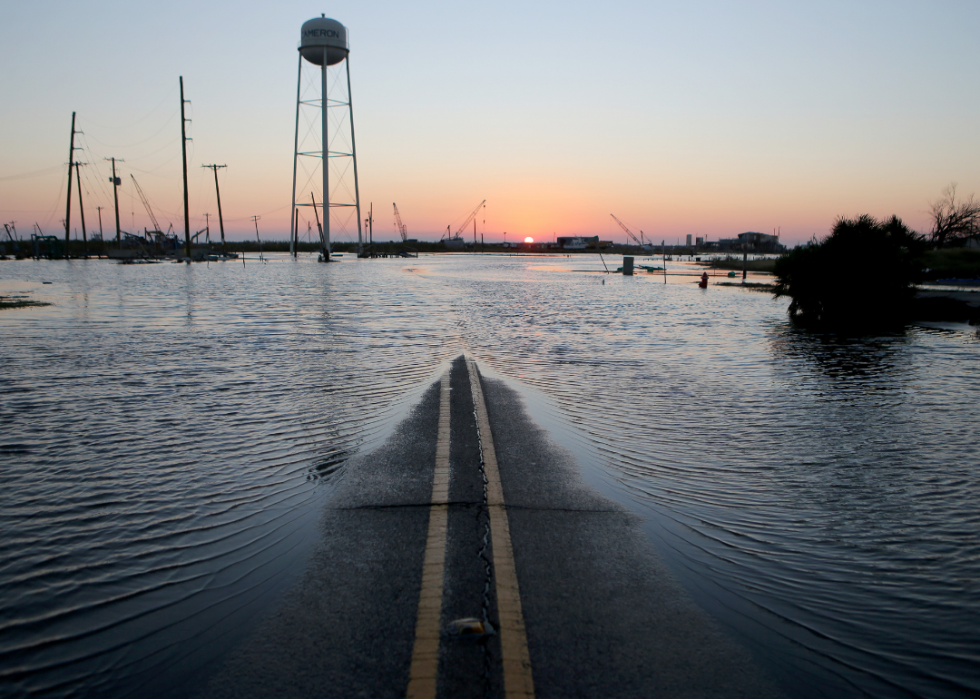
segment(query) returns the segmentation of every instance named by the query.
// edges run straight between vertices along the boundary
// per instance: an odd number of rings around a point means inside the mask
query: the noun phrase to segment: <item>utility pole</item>
[[[369,223],[368,227],[369,233],[369,244],[373,253],[373,201],[370,205],[369,216]]]
[[[179,79],[180,85],[180,98],[182,152],[183,178],[183,193],[184,213],[185,235],[185,251],[188,265],[191,260],[191,245],[189,231],[188,194],[186,144],[187,140],[186,131],[185,105],[188,101],[184,100],[183,80],[181,75]]]
[[[114,202],[117,246],[121,245],[121,230],[119,216],[118,193],[118,188],[121,184],[121,179],[116,176],[116,171],[115,167],[117,159],[113,157],[111,158],[105,158],[105,160],[111,160],[112,164],[112,176],[110,180],[113,184]],[[124,162],[121,158],[117,162]]]
[[[87,236],[84,215],[83,201],[79,167],[82,165],[87,165],[87,163],[82,163],[75,161],[77,188],[78,186],[79,205],[83,237],[84,247],[86,258],[88,254]]]
[[[105,207],[99,206],[97,206],[100,228],[100,239],[103,238],[103,231],[101,215],[101,210]]]
[[[225,165],[221,165],[213,164],[211,165],[202,165],[202,167],[213,169],[215,181],[218,211],[219,223],[223,252],[227,252],[223,226],[223,219],[220,198],[220,190],[218,184],[217,169],[228,167]],[[186,177],[185,179],[185,208],[186,206]]]
[[[74,136],[76,133],[75,126],[76,112],[72,112],[72,118],[70,144],[68,167],[68,181],[65,226],[65,253],[67,258],[68,252],[68,247],[70,231],[70,204],[71,196],[72,174],[74,148]]]

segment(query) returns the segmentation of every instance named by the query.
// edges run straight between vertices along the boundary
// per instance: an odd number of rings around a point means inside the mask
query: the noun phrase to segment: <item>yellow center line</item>
[[[499,621],[503,672],[504,694],[507,699],[534,698],[534,687],[515,564],[503,494],[488,415],[476,364],[472,357],[467,354],[466,358],[482,451],[487,485],[487,496],[490,519],[493,560]]]
[[[450,412],[450,396],[449,369],[441,377],[440,392],[440,404],[435,464],[429,521],[416,626],[416,632],[406,697],[410,699],[434,699],[436,695],[445,556],[448,509],[449,478]]]

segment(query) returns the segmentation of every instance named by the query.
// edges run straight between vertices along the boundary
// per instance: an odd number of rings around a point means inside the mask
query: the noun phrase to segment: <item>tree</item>
[[[774,271],[777,278],[775,296],[790,296],[792,300],[788,310],[791,320],[800,325],[817,329],[856,333],[900,328],[909,318],[915,294],[914,286],[921,276],[921,255],[925,247],[922,237],[911,231],[895,215],[883,223],[866,214],[854,219],[838,218],[829,237],[820,242],[796,249],[778,259]]]
[[[975,200],[973,193],[964,201],[956,201],[956,184],[952,183],[942,191],[943,196],[931,204],[930,212],[933,219],[932,240],[938,248],[942,248],[947,241],[969,237],[980,233],[980,201]]]

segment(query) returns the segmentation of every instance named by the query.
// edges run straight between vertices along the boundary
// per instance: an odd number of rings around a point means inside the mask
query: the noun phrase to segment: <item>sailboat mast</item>
[[[219,223],[223,252],[227,252],[223,226],[223,218],[220,197],[220,191],[217,174],[217,169],[228,167],[225,165],[210,164],[212,165],[204,165],[203,167],[212,169],[214,173],[218,211]]]

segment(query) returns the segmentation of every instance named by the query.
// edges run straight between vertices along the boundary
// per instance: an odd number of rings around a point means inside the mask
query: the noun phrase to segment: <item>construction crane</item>
[[[617,223],[627,234],[635,243],[637,245],[645,249],[649,247],[645,244],[619,219],[615,215],[611,214],[611,216]],[[644,234],[641,230],[641,236]]]
[[[150,232],[162,233],[162,230],[152,211],[149,202],[135,178],[131,173],[131,177],[134,183],[137,192],[147,212],[154,227],[154,231]]]
[[[481,208],[483,208],[486,202],[485,198],[466,218],[455,233],[451,238],[456,239],[461,238],[461,235],[470,222],[474,220]],[[447,226],[447,236],[448,238],[450,228]]]
[[[407,227],[403,223],[396,203],[393,203],[394,211],[394,215],[396,223],[396,227],[400,234],[403,242],[407,242]]]

